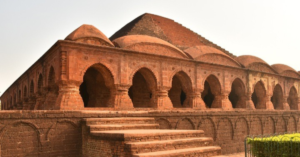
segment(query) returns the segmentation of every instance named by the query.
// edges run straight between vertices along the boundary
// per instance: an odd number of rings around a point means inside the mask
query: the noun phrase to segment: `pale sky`
[[[172,19],[206,38],[237,56],[244,55],[253,55],[262,59],[271,65],[277,63],[285,64],[293,68],[298,71],[300,70],[300,48],[299,44],[300,30],[300,0],[228,0],[163,0],[153,0],[149,1],[137,0],[86,0],[82,1],[68,0],[0,0],[0,91],[0,95],[59,39],[63,39],[76,28],[83,24],[90,24],[96,27],[109,37],[123,26],[138,16],[146,12],[166,17]]]

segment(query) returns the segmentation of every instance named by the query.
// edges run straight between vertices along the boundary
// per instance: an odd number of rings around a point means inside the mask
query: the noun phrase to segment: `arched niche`
[[[24,86],[23,95],[25,99],[27,96],[27,86]]]
[[[43,85],[43,78],[42,74],[39,74],[38,83],[38,91],[41,92]]]
[[[283,107],[283,92],[281,86],[278,84],[277,84],[274,89],[273,92],[273,96],[271,97],[271,101],[273,104],[275,110],[281,110],[285,109]]]
[[[289,105],[291,110],[298,110],[298,96],[296,88],[294,86],[290,89],[289,94],[287,101]]]
[[[130,98],[131,98],[133,105],[136,108],[146,108],[155,107],[155,102],[157,83],[156,78],[152,71],[146,68],[141,68],[133,75],[132,80],[132,85],[129,89],[128,93]]]
[[[188,98],[192,90],[192,83],[189,77],[185,72],[181,71],[175,74],[172,79],[172,86],[168,94],[172,103],[174,108],[191,107],[191,102]]]
[[[30,85],[30,89],[29,93],[30,91],[30,96],[33,96],[34,92],[34,84],[32,79],[31,81]]]
[[[84,107],[113,107],[114,103],[114,96],[113,98],[115,91],[114,80],[113,76],[108,68],[101,64],[95,64],[93,65],[87,69],[83,77],[83,81],[81,85],[80,86],[80,94],[82,98],[84,103]]]
[[[55,84],[55,72],[53,67],[51,66],[49,71],[48,82],[48,86],[51,86]]]
[[[204,89],[201,95],[202,98],[205,103],[207,108],[221,108],[221,86],[219,81],[218,78],[213,75],[211,75],[207,77],[204,84]]]
[[[246,99],[245,86],[243,82],[238,78],[237,78],[232,82],[231,91],[228,97],[231,102],[233,108],[246,108]]]
[[[264,85],[262,81],[258,81],[255,86],[254,89],[253,93],[252,94],[252,100],[256,109],[266,109],[266,90]]]

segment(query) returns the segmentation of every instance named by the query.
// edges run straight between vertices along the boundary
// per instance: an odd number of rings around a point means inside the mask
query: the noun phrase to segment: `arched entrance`
[[[283,92],[281,86],[278,84],[277,84],[274,89],[273,92],[273,96],[271,97],[271,101],[273,104],[275,110],[282,110],[283,108]]]
[[[228,97],[229,97],[230,102],[231,101],[233,109],[234,108],[246,108],[246,100],[245,87],[243,83],[240,79],[236,78],[233,82],[231,87],[231,91]]]
[[[156,91],[157,86],[156,79],[154,75],[149,69],[145,68],[142,68],[136,72],[133,76],[132,81],[132,85],[129,89],[128,93],[130,98],[131,98],[133,105],[136,108],[144,108],[155,107],[155,103]]]
[[[191,104],[191,102],[188,97],[188,94],[191,93],[192,89],[192,84],[190,79],[188,75],[182,71],[180,71],[175,74],[172,79],[172,86],[168,94],[172,103],[174,108],[188,107],[192,107]]]
[[[221,86],[219,81],[214,75],[210,75],[205,81],[204,86],[204,90],[201,95],[202,98],[205,103],[207,108],[221,108]]]
[[[287,101],[289,105],[291,110],[298,110],[298,96],[296,88],[294,86],[290,89],[289,94]]]
[[[258,81],[255,86],[254,89],[254,91],[252,95],[252,100],[256,109],[266,109],[266,91],[264,85],[262,81]]]
[[[82,98],[84,103],[84,107],[113,107],[114,103],[113,99],[114,91],[114,81],[113,77],[111,73],[104,65],[100,64],[96,64],[88,68],[84,75],[82,84],[80,86],[80,94]]]

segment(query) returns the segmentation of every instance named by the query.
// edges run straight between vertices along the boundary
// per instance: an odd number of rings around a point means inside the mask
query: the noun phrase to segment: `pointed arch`
[[[292,86],[289,92],[289,95],[287,101],[289,105],[291,110],[299,110],[298,105],[298,98],[299,100],[298,95],[296,88],[293,86]]]
[[[48,80],[48,86],[51,86],[55,84],[55,72],[53,66],[51,66],[49,71]]]
[[[278,83],[274,88],[273,92],[273,96],[271,97],[271,101],[273,104],[275,110],[281,110],[285,109],[283,107],[283,92],[282,88]]]
[[[27,96],[27,86],[25,84],[23,92],[23,97],[26,98]]]
[[[220,82],[217,77],[213,75],[209,75],[206,79],[204,83],[204,89],[201,95],[201,96],[207,107],[208,108],[220,108],[221,106],[221,90],[221,86]]]
[[[132,85],[129,89],[128,93],[133,103],[133,106],[136,108],[140,108],[155,107],[156,96],[157,84],[157,80],[154,74],[150,69],[143,67],[136,71],[132,78]]]
[[[30,94],[28,95],[32,96],[34,93],[34,84],[33,80],[31,80],[30,87],[30,92],[29,90]]]
[[[245,86],[242,80],[238,78],[237,78],[232,82],[231,91],[228,97],[231,102],[233,108],[246,108],[246,93]]]
[[[97,63],[88,68],[85,73],[83,77],[83,81],[81,85],[80,86],[80,93],[84,103],[85,108],[86,107],[113,107],[114,103],[114,97],[113,97],[115,92],[114,79],[112,74],[110,70],[105,66],[103,64]]]
[[[172,86],[168,94],[173,105],[173,107],[177,108],[184,107],[192,107],[192,103],[189,98],[192,91],[192,82],[190,78],[185,72],[181,71],[180,71],[176,73],[175,73],[172,78]]]
[[[39,74],[38,81],[38,91],[41,92],[43,85],[43,78],[42,74]]]
[[[266,89],[263,82],[261,81],[259,81],[255,84],[254,89],[254,90],[252,94],[252,100],[256,109],[266,109]]]

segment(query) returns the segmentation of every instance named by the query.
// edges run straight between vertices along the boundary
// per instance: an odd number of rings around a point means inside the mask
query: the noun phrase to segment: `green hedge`
[[[252,154],[252,156],[259,157],[300,157],[300,133],[296,133],[292,134],[288,134],[280,135],[269,137],[263,137],[247,138],[247,143],[250,144],[250,151]]]

